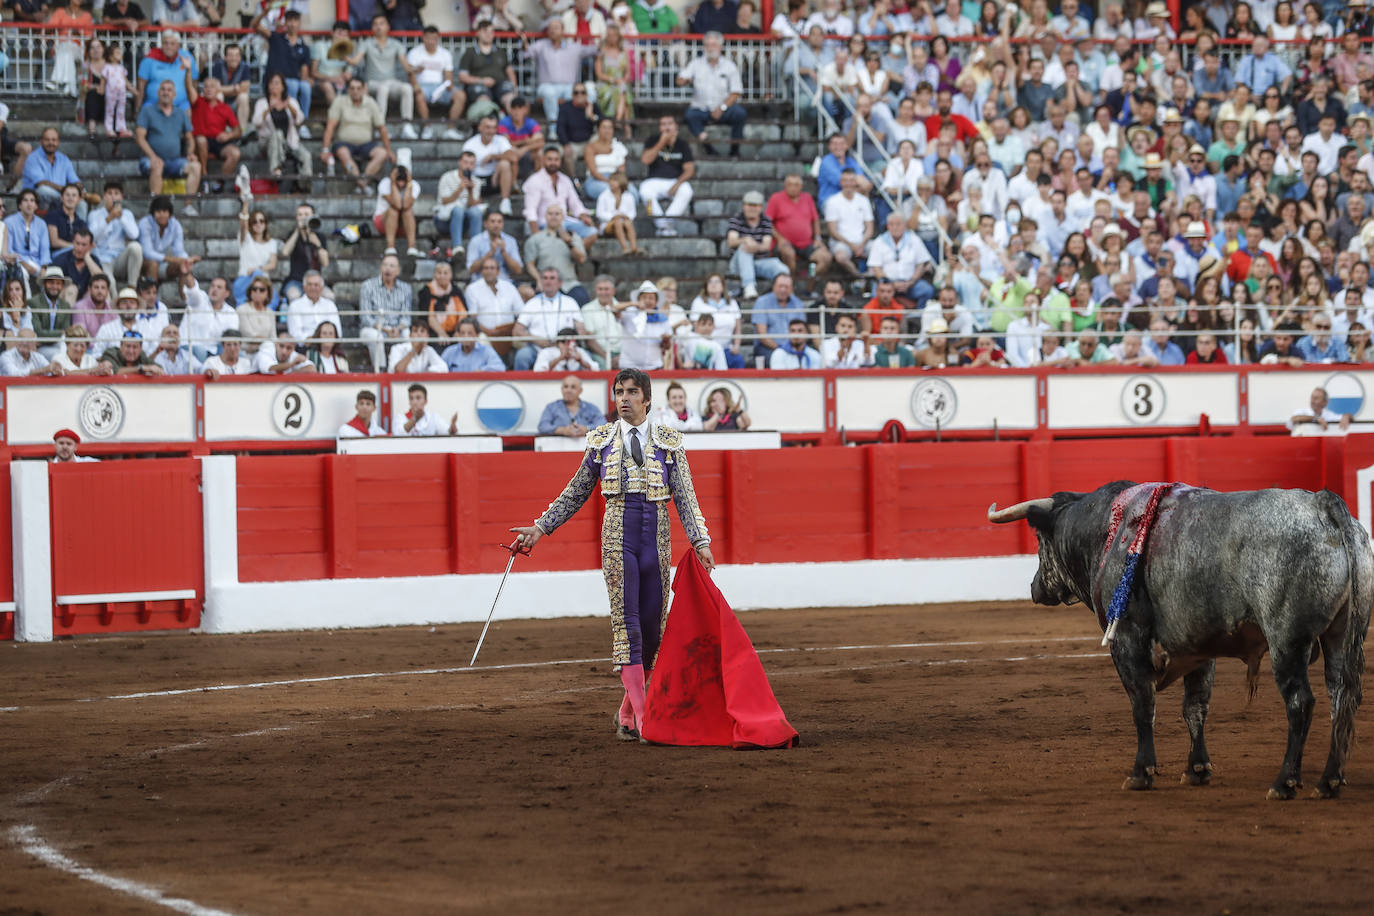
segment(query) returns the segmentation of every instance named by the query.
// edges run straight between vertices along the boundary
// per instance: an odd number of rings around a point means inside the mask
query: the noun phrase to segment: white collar
[[[633,426],[626,421],[622,419],[618,421],[621,427],[621,436],[625,446],[628,449],[630,445],[630,434],[631,430],[638,430],[641,438],[641,447],[647,448],[649,444],[649,438],[651,421],[647,413],[644,420],[639,426]]]

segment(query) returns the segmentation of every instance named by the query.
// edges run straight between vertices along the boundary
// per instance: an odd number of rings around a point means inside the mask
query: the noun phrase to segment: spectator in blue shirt
[[[36,279],[41,268],[49,264],[51,259],[49,231],[45,222],[37,216],[38,202],[36,192],[26,188],[18,195],[18,211],[4,219],[6,234],[3,257],[7,264],[17,264],[32,278]]]
[[[158,102],[154,105],[141,109],[137,118],[135,136],[138,145],[143,154],[139,164],[141,174],[148,176],[150,193],[156,196],[162,193],[163,177],[185,176],[187,197],[194,197],[199,187],[201,168],[199,160],[190,154],[193,148],[192,122],[189,113],[173,106],[173,88],[170,80],[164,80],[157,88]],[[197,215],[194,205],[188,202],[184,212],[188,215]]]
[[[1282,95],[1288,95],[1292,84],[1292,71],[1277,55],[1269,54],[1270,40],[1266,35],[1257,35],[1252,42],[1252,52],[1241,59],[1237,67],[1235,82],[1249,86],[1253,96],[1262,97],[1264,91],[1273,86],[1278,86]]]
[[[40,140],[41,151],[26,158],[22,177],[22,187],[37,192],[42,210],[60,206],[63,187],[69,184],[76,185],[80,190],[81,182],[69,157],[59,150],[59,131],[54,125],[43,130]],[[84,218],[88,209],[83,200],[78,206],[78,215]]]
[[[758,298],[751,309],[758,338],[754,343],[755,357],[769,358],[772,352],[788,339],[788,330],[792,320],[806,320],[806,313],[802,301],[793,294],[793,280],[790,274],[784,273],[774,277],[772,291]]]
[[[1168,366],[1185,364],[1185,356],[1180,347],[1170,340],[1171,332],[1171,325],[1162,317],[1157,317],[1150,322],[1150,337],[1144,344],[1142,348],[1144,352],[1158,360],[1159,364]]]
[[[539,435],[554,435],[575,438],[583,437],[591,430],[605,422],[605,411],[582,399],[582,384],[576,375],[568,375],[561,381],[561,399],[549,403],[544,409],[538,425]]]
[[[1239,156],[1229,155],[1223,160],[1221,173],[1216,176],[1216,214],[1221,217],[1234,212],[1240,199],[1246,192],[1247,181],[1242,171],[1242,163]]]
[[[142,250],[144,275],[154,279],[175,279],[200,260],[199,256],[189,256],[184,246],[184,231],[181,223],[172,214],[173,207],[169,197],[159,196],[151,202],[149,214],[139,220],[139,239]]]
[[[287,7],[281,18],[283,31],[275,31],[262,22],[269,9],[264,9],[253,21],[252,27],[268,41],[268,60],[263,73],[264,91],[267,78],[274,74],[281,74],[285,82],[288,97],[296,99],[303,112],[308,118],[312,102],[313,82],[310,76],[312,55],[309,45],[300,34],[301,16],[300,11]]]
[[[181,48],[181,39],[179,33],[170,28],[163,31],[160,47],[151,49],[138,65],[136,97],[139,108],[147,108],[157,103],[159,87],[164,80],[170,80],[175,90],[174,107],[189,112],[190,103],[186,90],[186,71],[198,83],[200,78],[197,63],[189,52]]]
[[[490,344],[478,341],[480,330],[477,320],[470,316],[466,316],[459,321],[455,336],[457,341],[445,349],[440,356],[451,372],[502,372],[507,368]]]
[[[1312,320],[1312,333],[1301,338],[1294,347],[1296,353],[1307,363],[1339,363],[1348,361],[1348,354],[1345,342],[1334,337],[1332,333],[1332,319],[1323,312],[1317,312]]]
[[[859,184],[858,189],[861,194],[867,195],[872,192],[872,184],[866,177],[859,162],[849,152],[848,139],[842,133],[835,133],[828,139],[828,154],[822,158],[817,177],[818,181],[817,208],[823,211],[826,200],[840,191],[840,175],[846,169],[852,169],[856,174]],[[786,325],[781,329],[785,333]]]

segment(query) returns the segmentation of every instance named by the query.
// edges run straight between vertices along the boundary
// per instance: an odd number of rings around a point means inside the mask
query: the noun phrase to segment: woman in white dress
[[[583,155],[587,171],[584,188],[589,198],[595,202],[608,187],[610,176],[623,168],[628,157],[628,150],[622,142],[615,137],[615,120],[603,117],[597,124],[596,134],[584,147]]]
[[[271,273],[276,270],[281,242],[268,234],[266,213],[261,210],[249,210],[250,198],[245,195],[241,205],[239,233],[240,251],[239,266],[233,288],[235,301],[242,303],[246,298],[246,292],[253,278],[259,276],[270,277]]]
[[[911,140],[904,140],[899,144],[896,157],[890,160],[883,176],[883,188],[894,200],[903,214],[909,218],[914,207],[914,200],[919,179],[924,175],[924,167],[922,161],[916,158],[916,146]]]
[[[613,236],[621,246],[622,254],[638,256],[646,254],[637,244],[637,237],[633,222],[636,215],[636,201],[628,189],[628,182],[623,172],[618,171],[609,176],[609,186],[596,198],[595,213],[602,237]]]
[[[1121,149],[1123,137],[1120,125],[1113,120],[1111,110],[1107,105],[1098,105],[1094,113],[1094,120],[1084,131],[1093,141],[1093,156],[1100,160],[1107,148]]]

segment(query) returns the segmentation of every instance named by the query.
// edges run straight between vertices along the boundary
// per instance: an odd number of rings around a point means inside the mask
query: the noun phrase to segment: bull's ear
[[[1031,506],[1026,516],[1027,523],[1038,532],[1050,533],[1054,526],[1054,510],[1042,508],[1038,506]]]

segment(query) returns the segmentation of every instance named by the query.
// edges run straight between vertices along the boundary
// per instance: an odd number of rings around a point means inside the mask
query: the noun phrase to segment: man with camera
[[[417,225],[414,208],[416,200],[420,193],[420,185],[412,179],[407,167],[396,165],[390,175],[379,183],[376,208],[373,218],[374,227],[385,236],[386,244],[385,254],[396,254],[395,242],[398,230],[404,232],[408,244],[407,255],[411,257],[422,257],[423,253],[417,247]]]
[[[304,290],[304,279],[310,271],[323,272],[330,265],[330,256],[318,232],[322,225],[312,204],[307,202],[297,205],[295,227],[282,246],[278,257],[289,260],[289,272],[282,288],[286,300],[291,301],[301,296]]]
[[[457,168],[445,172],[439,180],[437,205],[435,211],[435,223],[441,233],[447,233],[450,240],[449,258],[463,259],[465,252],[465,241],[480,233],[483,208],[481,201],[482,180],[474,175],[476,158],[474,153],[464,149],[459,158]]]

